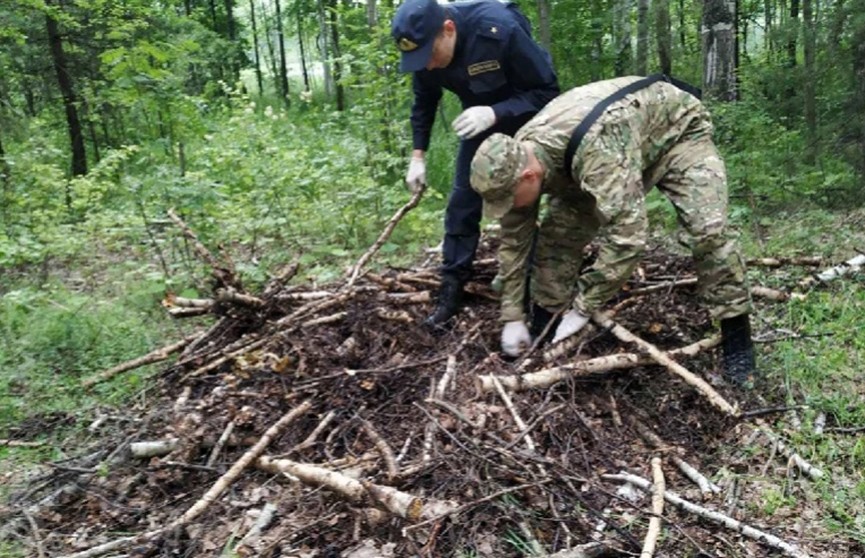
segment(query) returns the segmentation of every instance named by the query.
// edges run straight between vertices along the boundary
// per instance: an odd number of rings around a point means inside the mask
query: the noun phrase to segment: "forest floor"
[[[833,558],[865,556],[864,545],[828,528],[834,510],[827,508],[814,481],[765,432],[791,443],[794,410],[784,409],[786,390],[778,377],[759,377],[752,389],[735,388],[720,377],[717,348],[677,360],[737,408],[730,414],[711,404],[705,395],[662,366],[648,364],[592,373],[577,372],[547,387],[507,391],[511,404],[478,378],[533,372],[597,357],[640,352],[599,326],[574,349],[546,362],[542,346],[527,361],[506,361],[499,353],[498,303],[489,285],[496,270],[487,245],[464,310],[449,329],[432,330],[421,323],[432,308],[438,278],[433,265],[360,277],[351,288],[339,283],[314,290],[277,286],[259,297],[266,305],[217,303],[207,311],[220,316],[204,335],[183,348],[181,356],[154,376],[146,394],[121,412],[105,413],[63,451],[66,458],[0,477],[10,498],[0,510],[0,531],[19,540],[37,556],[273,556],[305,558],[580,556],[639,556],[652,512],[651,494],[604,475],[627,472],[652,481],[652,458],[660,457],[667,491],[779,538],[788,545],[785,551],[666,502],[656,557],[742,557],[791,555]],[[648,254],[626,290],[610,304],[616,322],[665,352],[695,343],[715,333],[707,311],[699,305],[693,285],[673,286],[669,281],[693,275],[690,259],[658,249]],[[65,422],[55,415],[19,425],[15,440],[26,442]],[[714,488],[704,493],[675,466],[681,459],[708,477]],[[163,441],[166,449],[135,457],[130,449],[142,441]],[[650,285],[669,285],[642,296],[631,292]],[[768,337],[758,324],[755,337]],[[778,305],[758,297],[757,305]]]

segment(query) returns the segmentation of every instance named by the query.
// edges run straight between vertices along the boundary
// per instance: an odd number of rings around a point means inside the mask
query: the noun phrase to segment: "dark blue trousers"
[[[519,128],[534,115],[528,115],[522,118],[495,125],[489,130],[471,139],[461,141],[458,150],[454,179],[445,215],[445,233],[443,245],[443,264],[441,270],[442,275],[453,275],[461,282],[466,282],[472,277],[473,265],[480,235],[480,223],[482,215],[482,198],[470,186],[470,165],[473,157],[481,143],[490,135],[497,132],[513,136]]]

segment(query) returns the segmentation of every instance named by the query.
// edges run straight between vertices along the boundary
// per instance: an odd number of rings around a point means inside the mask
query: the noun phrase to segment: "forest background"
[[[412,97],[407,77],[397,72],[398,53],[388,34],[393,3],[329,0],[5,0],[0,7],[0,351],[0,439],[10,439],[25,421],[55,416],[60,425],[45,437],[57,441],[81,428],[91,407],[121,405],[132,395],[141,398],[149,369],[142,369],[86,393],[78,388],[81,378],[181,337],[190,326],[167,318],[159,304],[166,292],[193,297],[208,293],[207,274],[166,214],[174,207],[207,245],[230,253],[247,285],[262,284],[277,266],[298,259],[305,280],[323,284],[338,277],[371,244],[408,195],[402,183],[411,145],[408,117]],[[841,262],[865,247],[862,183],[865,178],[865,0],[586,0],[522,2],[540,40],[551,52],[563,89],[612,76],[663,71],[703,87],[715,119],[716,138],[728,164],[732,221],[742,232],[748,255],[818,255]],[[806,421],[828,412],[841,427],[865,425],[860,379],[865,350],[860,317],[865,309],[861,277],[790,303],[782,323],[806,342],[779,342],[759,354],[761,368],[787,388],[790,404],[807,404]],[[460,110],[453,97],[445,97],[428,158],[429,188],[422,205],[402,221],[378,257],[378,264],[407,265],[441,238],[443,209],[450,184],[456,140],[448,125]],[[827,443],[804,435],[800,443],[816,461],[842,459],[851,473],[846,484],[826,493],[836,505],[832,525],[865,541],[865,515],[861,514],[865,442]],[[60,451],[50,445],[40,449],[0,447],[5,465],[48,458]],[[673,230],[674,218],[665,201],[651,197],[652,220],[662,233]]]

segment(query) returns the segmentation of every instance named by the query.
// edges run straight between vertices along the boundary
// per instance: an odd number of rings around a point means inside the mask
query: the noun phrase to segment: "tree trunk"
[[[764,0],[764,12],[763,16],[765,29],[764,34],[764,49],[768,56],[772,57],[773,47],[772,39],[774,24],[774,11],[773,0]]]
[[[242,55],[243,46],[237,42],[236,21],[234,15],[234,0],[224,0],[224,6],[226,13],[226,25],[228,38],[232,47],[232,54],[230,64],[232,75],[232,82],[238,81],[240,73],[240,58]]]
[[[858,120],[855,124],[858,129],[858,138],[860,145],[859,164],[860,179],[865,179],[865,21],[859,20],[854,29],[851,43],[854,50],[853,71],[854,75],[855,91],[853,98],[854,118]],[[850,11],[853,13],[861,13],[865,6],[865,2],[858,2],[858,10],[855,8]]]
[[[817,134],[816,93],[817,72],[815,70],[815,33],[813,17],[813,7],[812,0],[803,0],[804,48],[804,74],[803,79],[804,113],[806,128],[806,139],[805,162],[812,165],[816,162],[818,153]]]
[[[735,0],[704,0],[704,11],[701,31],[702,35],[703,55],[703,89],[706,96],[713,99],[723,101],[735,101],[737,97],[735,76],[736,72],[735,63],[736,44],[735,15]]]
[[[281,0],[275,0],[276,19],[279,54],[279,73],[280,79],[279,83],[280,87],[279,89],[286,106],[290,106],[289,91],[289,87],[287,75],[287,64],[285,52],[283,24],[281,10]]]
[[[633,71],[632,66],[632,45],[631,18],[632,0],[616,0],[614,9],[613,30],[616,53],[614,65],[614,71],[616,76],[630,75]]]
[[[72,151],[71,172],[73,176],[79,176],[87,173],[87,160],[83,134],[77,106],[77,101],[71,76],[67,63],[57,22],[49,11],[46,15],[46,29],[54,67],[64,104]],[[67,188],[66,197],[67,207],[71,207],[71,193]],[[54,0],[46,0],[46,5],[50,7]]]
[[[366,0],[366,8],[367,24],[370,29],[374,29],[377,25],[377,17],[376,4],[375,0]]]
[[[264,36],[268,51],[270,64],[270,72],[274,79],[274,93],[278,95],[281,89],[280,82],[280,74],[278,68],[278,62],[273,41],[273,31],[271,23],[271,19],[267,14],[266,5],[263,1],[260,5],[262,15],[261,19],[264,25]]]
[[[537,4],[539,24],[539,37],[541,45],[549,52],[552,52],[551,21],[551,10],[549,0],[537,0]]]
[[[686,51],[687,43],[686,32],[685,11],[684,0],[679,0],[678,5],[678,18],[679,26],[678,24],[679,33],[680,45],[683,51]]]
[[[254,51],[254,57],[255,71],[259,96],[263,95],[263,80],[261,68],[259,48],[257,25],[255,11],[255,5],[254,0],[249,0],[250,13]]]
[[[336,107],[338,111],[345,111],[345,100],[344,87],[341,82],[342,74],[342,67],[340,59],[339,32],[338,26],[337,5],[336,0],[331,0],[328,13],[329,15],[329,26],[331,41],[331,51],[333,58],[333,77],[336,94]]]
[[[799,4],[799,0],[790,0],[790,9],[788,25],[788,31],[787,52],[788,64],[791,68],[797,65],[796,57],[798,29]]]
[[[310,91],[310,84],[307,66],[307,54],[305,48],[305,44],[302,25],[301,17],[297,17],[297,34],[301,60],[301,65],[305,91]]]
[[[333,80],[329,58],[329,37],[327,19],[325,9],[324,0],[316,0],[317,11],[319,23],[319,38],[318,45],[322,60],[325,93],[329,96],[334,93]]]
[[[639,75],[646,75],[647,71],[647,57],[649,42],[649,0],[637,0],[637,37],[636,60],[636,73]]]
[[[669,0],[656,0],[655,9],[655,30],[657,49],[660,71],[668,76],[672,74],[671,44],[672,40],[671,35],[670,7]]]
[[[208,4],[211,18],[211,25],[213,30],[215,31],[218,29],[217,22],[217,18],[215,4],[215,0],[208,0]]]

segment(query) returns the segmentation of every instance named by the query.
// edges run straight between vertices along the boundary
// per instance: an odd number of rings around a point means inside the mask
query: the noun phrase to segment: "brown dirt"
[[[236,551],[246,556],[326,558],[387,556],[466,557],[528,557],[531,539],[549,553],[599,538],[612,548],[608,556],[638,556],[649,518],[650,497],[631,502],[617,492],[621,486],[600,476],[625,470],[651,479],[650,458],[677,454],[715,481],[723,491],[704,504],[803,547],[813,556],[836,557],[862,555],[862,546],[825,530],[821,505],[809,480],[800,476],[766,444],[751,440],[752,422],[722,416],[702,395],[659,366],[648,366],[562,382],[550,388],[512,395],[537,449],[530,453],[498,395],[479,392],[474,382],[477,374],[511,374],[515,364],[498,357],[497,304],[488,286],[495,268],[481,265],[464,312],[450,329],[433,331],[421,324],[432,304],[389,306],[382,295],[405,287],[360,281],[372,288],[345,302],[268,333],[267,343],[206,373],[195,372],[214,359],[216,350],[300,308],[305,302],[274,302],[258,313],[222,308],[226,324],[212,330],[213,345],[182,365],[165,367],[143,403],[133,405],[102,427],[88,446],[34,478],[21,479],[6,508],[7,526],[23,538],[33,537],[32,527],[16,512],[63,487],[69,492],[52,505],[32,508],[44,551],[55,556],[161,527],[184,512],[281,416],[307,399],[314,407],[272,442],[264,453],[325,466],[348,457],[360,477],[433,501],[468,504],[510,487],[524,487],[405,533],[412,521],[369,513],[372,502],[351,502],[329,491],[249,468],[189,526],[126,551],[131,556],[224,556],[250,528],[265,502],[277,506],[276,518],[258,539]],[[698,305],[694,290],[688,287],[655,292],[624,306],[614,319],[663,350],[680,347],[708,336],[714,330],[707,312]],[[778,551],[668,505],[656,556],[774,556]],[[737,390],[717,374],[716,354],[712,351],[681,362],[710,382],[723,396],[747,410],[772,405],[778,387],[761,380],[754,390]],[[413,474],[390,480],[381,459],[359,460],[376,448],[359,419],[368,421],[396,454],[404,453],[400,468],[422,463],[424,431],[431,424],[435,435],[429,460]],[[691,273],[689,260],[658,251],[648,254],[641,269],[649,280]],[[445,370],[447,357],[455,353],[457,369],[456,385],[444,396],[473,426],[426,400]],[[169,455],[141,461],[125,456],[129,441],[179,438],[181,446]],[[667,460],[663,462],[668,489],[701,504],[699,491]],[[581,356],[596,356],[631,350],[606,332],[586,343]],[[630,418],[652,428],[668,446],[659,450],[649,447],[636,432]],[[230,420],[237,426],[213,467],[205,467],[212,448]],[[292,452],[331,410],[337,414],[310,448]],[[342,311],[348,313],[335,323],[299,328],[297,322]],[[799,503],[771,514],[766,495],[778,493]],[[381,307],[409,313],[410,323],[385,319],[376,313]],[[410,270],[419,281],[401,283],[422,291],[434,271]],[[176,405],[183,390],[190,392],[187,403]],[[573,352],[559,360],[574,361]]]

